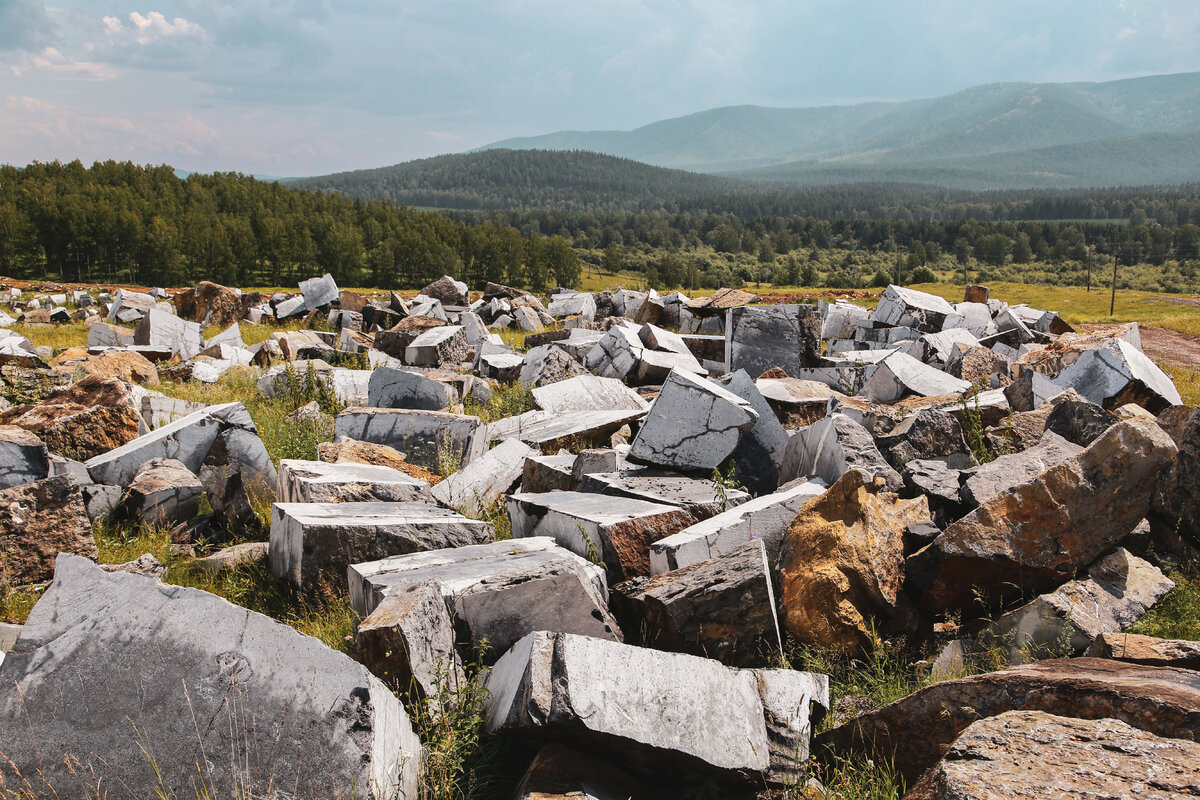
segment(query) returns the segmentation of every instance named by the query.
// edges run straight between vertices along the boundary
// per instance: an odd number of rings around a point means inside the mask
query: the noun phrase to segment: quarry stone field
[[[622,289],[537,295],[495,283],[473,288],[446,275],[411,297],[344,291],[327,275],[271,295],[204,282],[183,291],[0,286],[0,707],[0,797],[450,797],[493,769],[504,796],[517,798],[852,797],[855,769],[879,772],[892,794],[911,798],[1172,797],[1200,795],[1200,641],[1146,635],[1138,625],[1184,613],[1200,552],[1200,409],[1187,405],[1170,374],[1146,354],[1137,322],[1073,327],[1058,310],[1008,302],[982,285],[965,286],[961,302],[894,284],[871,306],[850,295],[789,304],[734,288],[699,297]]]

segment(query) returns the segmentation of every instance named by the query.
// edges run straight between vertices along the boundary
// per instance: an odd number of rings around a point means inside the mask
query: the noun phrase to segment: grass
[[[1175,583],[1175,587],[1146,613],[1141,619],[1130,628],[1128,632],[1168,639],[1178,639],[1200,641],[1200,565],[1191,562],[1183,566],[1169,564],[1165,571],[1170,579]]]
[[[11,330],[27,339],[38,347],[47,346],[52,348],[55,352],[72,347],[87,346],[88,325],[81,323],[64,323],[66,324],[32,325],[19,324],[11,326]]]
[[[1185,404],[1195,406],[1200,404],[1200,371],[1184,367],[1160,363],[1159,365],[1171,376]]]
[[[483,403],[472,397],[467,397],[464,401],[465,414],[477,416],[485,423],[491,423],[504,418],[517,415],[532,410],[532,388],[518,381],[510,385],[494,389],[487,403]]]

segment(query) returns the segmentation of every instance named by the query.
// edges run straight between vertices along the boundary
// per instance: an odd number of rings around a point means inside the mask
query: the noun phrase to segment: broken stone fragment
[[[901,476],[883,457],[870,434],[865,428],[845,414],[834,413],[813,424],[791,432],[780,471],[780,481],[789,481],[804,477],[818,477],[829,486],[850,469],[863,469],[872,477],[883,478],[888,491],[897,491],[904,485]]]
[[[371,372],[368,390],[368,406],[375,408],[391,408],[441,411],[459,402],[460,396],[452,381],[439,380],[416,371],[387,367],[379,367]]]
[[[204,495],[204,486],[200,479],[181,462],[175,459],[151,459],[141,467],[130,483],[122,500],[122,509],[124,514],[147,525],[170,526],[176,523],[189,521],[198,515],[201,500]]]
[[[53,574],[54,562],[59,553],[72,553],[94,559],[98,556],[96,545],[80,485],[69,476],[62,475],[0,490],[0,585],[17,586],[47,581]]]
[[[1005,797],[1076,797],[1141,798],[1160,800],[1190,795],[1200,783],[1200,743],[1156,736],[1115,719],[1084,720],[1032,711],[1013,711],[972,723],[954,742],[939,763],[924,775],[905,797],[909,800],[981,800]]]
[[[1164,411],[1158,418],[1158,424],[1174,441],[1178,449],[1177,459],[1161,473],[1157,488],[1154,492],[1151,507],[1155,521],[1170,531],[1175,532],[1196,547],[1200,547],[1200,481],[1196,480],[1200,472],[1200,409],[1187,406],[1175,406]]]
[[[721,487],[719,492],[711,479],[701,479],[650,468],[629,468],[609,473],[592,473],[581,476],[579,491],[600,493],[617,497],[626,497],[682,508],[698,519],[705,519],[746,502],[750,496],[742,490],[730,487]]]
[[[448,463],[464,465],[483,454],[486,448],[487,428],[478,417],[435,411],[397,409],[350,408],[341,412],[335,420],[334,434],[361,441],[387,445],[406,454],[407,461],[437,471]]]
[[[1200,670],[1200,641],[1171,640],[1129,633],[1106,633],[1097,636],[1084,654],[1089,657],[1102,658],[1150,666],[1173,667],[1183,669]]]
[[[743,368],[753,379],[772,368],[778,368],[790,377],[798,377],[800,369],[821,366],[821,319],[814,306],[802,305],[747,306],[728,309],[725,330],[725,363],[730,373]]]
[[[569,736],[595,752],[610,752],[627,765],[653,769],[659,779],[677,785],[682,776],[701,774],[730,785],[765,780],[773,786],[795,778],[806,761],[813,720],[828,703],[827,676],[788,670],[734,670],[715,661],[685,654],[669,653],[576,635],[536,632],[518,641],[488,674],[487,731],[509,730],[534,740]]]
[[[1084,451],[1053,466],[1031,480],[999,494],[947,528],[932,544],[910,557],[906,570],[909,589],[922,594],[922,606],[933,613],[952,611],[979,612],[979,597],[993,604],[1054,589],[1117,544],[1145,517],[1160,472],[1174,459],[1176,448],[1170,438],[1151,422],[1118,422]]]
[[[780,472],[787,448],[788,434],[780,423],[768,402],[745,371],[739,370],[733,374],[726,388],[732,393],[745,400],[759,416],[754,426],[743,436],[733,454],[735,467],[734,478],[756,495],[772,493],[780,485]]]
[[[486,429],[491,441],[502,441],[506,439],[517,439],[544,453],[553,453],[564,447],[585,445],[600,446],[609,444],[612,435],[626,425],[644,417],[645,410],[602,410],[557,412],[545,411],[531,411],[492,422]]]
[[[947,747],[973,722],[1012,711],[1039,711],[1062,716],[1094,719],[1113,718],[1159,737],[1195,740],[1200,734],[1200,673],[1172,668],[1144,666],[1091,658],[1049,660],[935,684],[816,736],[815,750],[843,757],[861,756],[893,765],[907,781],[913,781],[936,764]]]
[[[891,403],[910,395],[917,395],[927,397],[950,395],[960,395],[971,390],[971,384],[928,365],[902,352],[896,352],[879,362],[876,369],[862,387],[861,396],[872,402]]]
[[[466,359],[469,349],[464,329],[460,326],[445,325],[428,330],[413,339],[404,350],[404,361],[411,365],[435,367],[457,365]]]
[[[723,556],[651,577],[638,577],[613,587],[611,602],[613,610],[623,629],[637,634],[643,644],[659,649],[709,657],[731,665],[763,664],[772,649],[776,651],[776,623],[763,545],[758,541],[750,541]]]
[[[649,406],[638,393],[618,380],[590,375],[581,375],[533,388],[531,392],[533,407],[538,410],[554,412],[617,410],[644,410]]]
[[[520,479],[523,472],[525,459],[538,452],[516,439],[506,439],[499,444],[459,470],[446,477],[432,488],[432,497],[447,507],[471,516],[479,516],[496,504],[507,494]]]
[[[661,466],[679,470],[712,470],[733,454],[743,435],[753,428],[759,417],[747,401],[720,386],[682,371],[673,369],[634,439],[628,458],[631,462]]]
[[[391,467],[347,462],[337,463],[284,459],[279,463],[277,496],[280,502],[294,503],[317,502],[401,502],[428,501],[430,497],[430,485]]]
[[[864,471],[851,469],[822,495],[805,504],[787,530],[780,556],[783,622],[793,637],[805,644],[827,647],[858,655],[871,651],[877,634],[901,634],[915,624],[915,613],[903,591],[904,573],[903,533],[907,527],[929,519],[928,503],[924,497],[901,501],[895,494],[880,491],[882,481],[873,481]]]
[[[607,608],[608,591],[603,569],[560,547],[544,536],[411,554],[351,566],[348,573],[352,605],[357,612],[374,614],[394,595],[428,583],[436,587],[445,608],[449,606],[455,626],[470,638],[462,655],[491,665],[522,637],[539,630],[573,633],[621,641],[621,631]]]
[[[1038,445],[1021,452],[1000,456],[992,461],[965,471],[961,491],[962,500],[973,506],[978,506],[1016,486],[1032,480],[1052,466],[1080,453],[1083,448],[1064,439],[1052,431],[1047,430]]]
[[[1103,345],[1084,351],[1074,363],[1064,369],[1053,381],[1062,388],[1073,388],[1088,400],[1110,409],[1129,403],[1138,403],[1153,413],[1157,413],[1172,405],[1180,405],[1182,400],[1171,378],[1164,372],[1137,347],[1122,338],[1113,338]]]
[[[46,478],[49,474],[50,467],[47,447],[38,436],[20,427],[9,425],[0,425],[0,489],[10,488]]]

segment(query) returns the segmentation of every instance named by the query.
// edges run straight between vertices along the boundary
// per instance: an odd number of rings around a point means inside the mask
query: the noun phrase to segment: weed
[[[44,587],[11,587],[5,586],[0,588],[0,622],[23,624],[44,590]]]
[[[813,773],[825,787],[823,797],[827,800],[898,800],[904,795],[905,787],[902,777],[892,764],[879,764],[864,756],[849,757],[836,757],[825,763],[814,765]],[[798,799],[806,797],[804,784],[789,789],[785,796]]]
[[[479,417],[485,424],[524,413],[532,409],[532,386],[518,382],[494,390],[487,403],[483,403],[470,396],[464,399],[464,409],[466,414]]]
[[[438,468],[437,472],[443,479],[459,471],[463,464],[463,452],[456,447],[451,436],[447,433],[438,438],[437,461]]]
[[[714,493],[714,501],[722,513],[728,509],[730,493],[740,488],[734,477],[735,466],[732,460],[727,461],[724,467],[719,466],[714,468],[711,477]]]
[[[1200,640],[1200,565],[1193,561],[1183,565],[1168,563],[1164,571],[1176,585],[1136,623],[1130,628],[1128,632],[1168,639]]]
[[[978,463],[983,464],[994,460],[996,456],[991,452],[984,434],[984,427],[979,409],[978,394],[977,390],[973,390],[969,396],[965,394],[960,398],[961,408],[961,423],[968,446]],[[974,400],[973,408],[969,400]]]

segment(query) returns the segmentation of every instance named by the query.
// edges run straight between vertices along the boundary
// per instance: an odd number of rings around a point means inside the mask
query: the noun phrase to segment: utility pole
[[[1117,257],[1114,253],[1113,260],[1112,293],[1111,292],[1110,308],[1110,317],[1114,315],[1115,305],[1115,297],[1117,273]]]
[[[1087,292],[1090,293],[1091,277],[1093,263],[1095,254],[1094,245],[1089,245],[1088,248],[1087,273]]]

